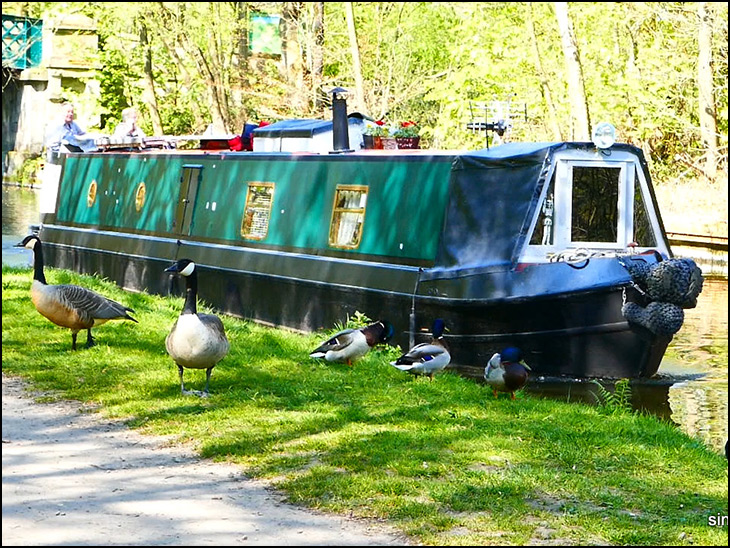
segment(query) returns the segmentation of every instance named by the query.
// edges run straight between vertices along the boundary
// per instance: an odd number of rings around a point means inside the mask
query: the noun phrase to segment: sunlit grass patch
[[[344,514],[388,520],[421,543],[437,545],[558,544],[714,545],[727,543],[727,528],[708,527],[707,516],[727,513],[727,462],[723,457],[670,424],[617,406],[573,404],[533,398],[522,392],[516,400],[494,399],[489,389],[446,370],[432,381],[404,374],[388,364],[395,349],[375,349],[351,367],[311,360],[307,353],[321,341],[323,334],[304,335],[223,316],[232,350],[212,371],[209,399],[181,396],[177,368],[165,351],[164,340],[182,305],[180,298],[130,293],[97,278],[48,269],[49,282],[80,283],[135,309],[139,324],[112,321],[94,330],[98,346],[72,352],[69,331],[53,325],[35,311],[29,298],[31,270],[3,268],[3,371],[24,377],[53,397],[78,399],[108,417],[121,419],[146,433],[168,436],[169,443],[187,443],[205,457],[236,463],[245,473],[273,482],[292,502]],[[204,371],[186,371],[186,385],[201,389],[205,381]]]

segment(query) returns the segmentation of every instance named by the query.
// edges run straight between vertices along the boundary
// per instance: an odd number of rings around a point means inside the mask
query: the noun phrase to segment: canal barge
[[[201,273],[200,298],[223,313],[307,332],[329,329],[359,312],[373,319],[389,319],[397,331],[391,342],[404,349],[428,338],[427,330],[436,317],[445,319],[453,367],[459,372],[484,365],[492,355],[507,346],[520,346],[535,376],[631,378],[654,376],[677,325],[662,329],[648,316],[659,314],[646,282],[652,271],[673,259],[642,150],[626,144],[597,145],[589,142],[510,143],[479,151],[371,150],[351,145],[334,123],[331,150],[286,150],[287,125],[277,134],[277,124],[252,132],[259,151],[152,149],[136,148],[64,155],[53,207],[42,216],[41,231],[47,265],[105,277],[127,289],[165,295],[175,290],[164,268],[183,256],[196,262]],[[310,130],[298,123],[297,149],[322,126],[315,122]],[[674,308],[694,306],[683,296]]]

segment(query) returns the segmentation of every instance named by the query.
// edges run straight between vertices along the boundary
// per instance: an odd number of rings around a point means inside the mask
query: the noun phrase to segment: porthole
[[[144,205],[146,197],[146,187],[144,182],[141,182],[138,186],[136,191],[135,198],[135,206],[137,212],[141,211]]]
[[[95,203],[97,195],[97,186],[98,188],[97,182],[94,180],[90,183],[87,195],[87,206],[92,207]]]

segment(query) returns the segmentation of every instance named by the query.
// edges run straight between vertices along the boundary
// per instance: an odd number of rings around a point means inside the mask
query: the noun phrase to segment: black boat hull
[[[288,265],[284,271],[268,272],[248,270],[242,252],[221,246],[148,238],[133,234],[102,235],[94,231],[77,232],[64,226],[44,225],[44,249],[47,265],[83,273],[101,275],[127,289],[163,295],[184,293],[176,280],[163,270],[183,254],[195,260],[207,282],[199,287],[199,298],[224,313],[305,332],[329,329],[360,311],[372,319],[389,319],[397,329],[392,343],[403,348],[425,340],[434,317],[443,317],[449,329],[445,337],[452,351],[452,368],[466,376],[473,376],[473,367],[483,367],[493,354],[512,344],[521,347],[534,376],[554,376],[620,378],[650,377],[656,373],[671,336],[660,337],[625,320],[620,310],[625,299],[641,301],[641,296],[627,284],[616,284],[524,297],[478,296],[478,288],[507,279],[512,273],[483,274],[466,284],[463,279],[416,280],[419,275],[416,269],[405,270],[381,265],[377,283],[359,285],[324,279],[314,280],[299,276],[311,259],[298,257],[301,267]],[[368,268],[364,265],[349,265],[357,271]],[[270,262],[283,260],[276,254],[271,254]],[[449,297],[458,289],[464,293],[458,297]]]

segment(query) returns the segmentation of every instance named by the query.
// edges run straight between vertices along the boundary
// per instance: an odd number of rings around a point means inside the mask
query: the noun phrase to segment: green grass
[[[182,307],[182,299],[125,292],[108,281],[47,268],[49,283],[79,283],[135,309],[139,323],[111,322],[94,330],[98,346],[72,352],[70,331],[55,326],[37,313],[29,299],[31,270],[3,267],[3,371],[29,379],[34,387],[58,397],[96,404],[104,416],[122,418],[145,433],[170,436],[170,443],[190,443],[202,456],[235,463],[248,475],[269,480],[294,503],[333,512],[387,520],[421,544],[436,545],[612,544],[617,545],[728,545],[728,529],[708,526],[708,517],[728,514],[727,460],[670,424],[629,411],[623,405],[588,405],[544,400],[519,393],[515,402],[504,396],[495,400],[486,387],[447,371],[433,379],[414,378],[387,364],[399,350],[391,348],[376,349],[353,366],[319,363],[307,357],[325,334],[304,335],[223,316],[232,351],[213,371],[209,399],[181,395],[176,368],[164,350],[164,338]],[[186,388],[202,390],[205,380],[203,371],[185,371]]]

